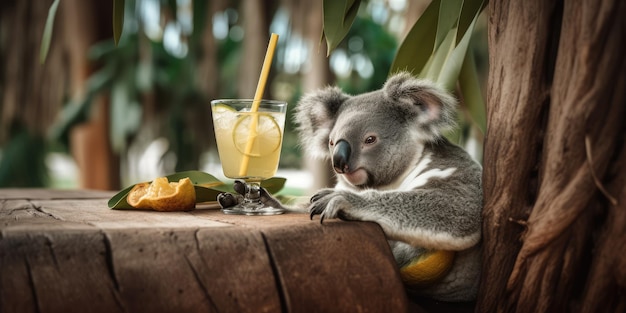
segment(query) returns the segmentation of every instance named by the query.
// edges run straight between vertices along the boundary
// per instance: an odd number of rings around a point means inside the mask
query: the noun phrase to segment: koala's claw
[[[323,223],[324,219],[329,216],[327,216],[326,207],[327,203],[326,199],[323,199],[325,195],[326,194],[318,193],[311,198],[311,205],[309,210],[310,212],[310,217],[311,221],[313,219],[315,215],[320,215],[320,223]]]
[[[321,211],[320,209],[313,207],[315,208],[311,208],[310,213],[310,218],[312,221],[315,215],[320,215],[320,224],[322,224],[324,219],[324,215],[323,208]]]
[[[310,203],[312,204],[316,202],[322,198],[322,194],[321,196],[319,193],[314,195],[310,198]]]

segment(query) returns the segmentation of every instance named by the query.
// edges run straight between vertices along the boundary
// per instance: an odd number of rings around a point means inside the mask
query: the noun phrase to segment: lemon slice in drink
[[[213,112],[217,113],[234,112],[236,110],[229,106],[224,104],[218,103],[213,106]]]
[[[231,107],[227,105],[219,103],[212,106],[213,121],[215,129],[224,130],[230,130],[232,126],[237,120],[238,115],[236,111]]]
[[[280,127],[274,118],[270,114],[264,113],[245,113],[240,116],[235,125],[233,131],[233,141],[237,150],[244,155],[252,157],[262,157],[271,154],[277,150],[281,146],[282,135]],[[258,118],[257,129],[257,135],[253,138],[250,137],[251,133],[250,129],[255,118]],[[248,141],[253,140],[252,147],[250,153],[246,153]]]

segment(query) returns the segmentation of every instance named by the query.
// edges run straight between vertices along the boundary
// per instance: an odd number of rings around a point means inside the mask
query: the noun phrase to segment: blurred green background
[[[386,79],[401,44],[431,1],[387,0],[358,1],[354,22],[344,26],[347,33],[327,57],[327,45],[322,39],[323,1],[274,0],[270,1],[146,0],[104,1],[60,0],[58,5],[48,54],[44,64],[39,63],[40,43],[53,0],[35,1],[3,1],[0,5],[0,100],[0,187],[39,187],[117,190],[127,185],[184,170],[202,170],[222,178],[213,137],[209,101],[218,98],[253,97],[270,33],[278,33],[280,37],[264,98],[288,100],[290,113],[304,92],[330,85],[339,85],[346,93],[357,94],[380,88]],[[289,193],[302,194],[308,190],[331,184],[328,175],[320,175],[319,170],[308,166],[298,146],[294,125],[288,117],[278,176],[286,177]],[[484,20],[478,19],[469,50],[479,73],[477,88],[486,84],[487,46]],[[480,161],[482,148],[482,134],[470,135],[477,129],[470,123],[461,123],[461,134],[455,137]],[[123,3],[124,24],[119,42],[115,46],[112,29],[113,3]]]

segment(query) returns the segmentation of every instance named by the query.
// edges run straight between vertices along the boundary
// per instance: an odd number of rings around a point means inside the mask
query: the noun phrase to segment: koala
[[[470,301],[475,299],[479,283],[482,197],[482,167],[461,148],[449,142],[441,133],[455,126],[456,99],[429,81],[417,79],[406,73],[399,73],[390,77],[380,90],[354,96],[346,94],[336,87],[330,87],[307,94],[299,102],[295,114],[301,146],[310,156],[330,160],[338,181],[334,188],[323,189],[312,196],[307,208],[312,218],[319,214],[320,220],[336,218],[347,220],[370,221],[379,224],[386,235],[402,276],[404,269],[425,254],[442,251],[451,256],[449,265],[435,281],[412,285],[404,279],[409,293],[444,301]]]

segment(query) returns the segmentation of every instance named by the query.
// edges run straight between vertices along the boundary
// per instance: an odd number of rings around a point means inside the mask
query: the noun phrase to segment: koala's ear
[[[417,115],[417,122],[423,137],[428,140],[435,140],[442,136],[442,132],[452,128],[456,125],[455,120],[455,115],[457,102],[454,97],[431,81],[423,79],[416,78],[405,72],[401,72],[390,77],[385,84],[383,88],[384,95],[388,98],[402,106],[410,112]]]
[[[341,106],[350,96],[345,94],[337,87],[327,87],[327,88],[309,93],[303,96],[296,107],[294,118],[298,128],[299,137],[301,145],[309,155],[318,158],[328,158],[328,143],[330,131],[334,125],[338,111]]]

